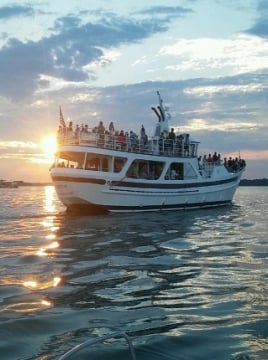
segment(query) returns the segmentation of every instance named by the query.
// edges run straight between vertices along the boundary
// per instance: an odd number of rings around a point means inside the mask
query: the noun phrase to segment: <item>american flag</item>
[[[62,112],[61,107],[61,105],[59,109],[60,113],[60,126],[61,124],[63,128],[66,128],[66,126],[64,118]]]

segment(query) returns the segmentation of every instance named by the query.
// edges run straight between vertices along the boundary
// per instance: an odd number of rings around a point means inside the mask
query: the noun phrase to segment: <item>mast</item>
[[[160,112],[162,121],[165,121],[166,116],[165,115],[165,110],[163,106],[163,101],[162,99],[159,91],[157,91],[158,99],[159,99],[159,103],[158,108]]]
[[[160,136],[161,133],[163,133],[167,134],[169,131],[168,118],[169,120],[170,116],[166,111],[166,110],[163,105],[163,99],[162,99],[159,91],[157,91],[158,99],[158,105],[157,107],[158,111],[154,108],[152,108],[157,115],[159,120],[159,121],[156,126],[155,131],[155,136]]]

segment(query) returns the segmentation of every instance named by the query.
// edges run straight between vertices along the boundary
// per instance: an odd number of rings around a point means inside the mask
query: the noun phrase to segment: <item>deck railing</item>
[[[82,133],[76,136],[72,133],[62,134],[58,137],[58,143],[61,145],[72,145],[91,146],[113,150],[117,150],[136,153],[149,154],[161,156],[180,157],[196,157],[198,144],[197,142],[174,141],[167,138],[163,139],[156,137],[149,138],[147,142],[145,143],[139,138],[132,139],[127,137],[124,141],[120,140],[118,136],[108,135],[101,135],[92,132],[90,133]]]

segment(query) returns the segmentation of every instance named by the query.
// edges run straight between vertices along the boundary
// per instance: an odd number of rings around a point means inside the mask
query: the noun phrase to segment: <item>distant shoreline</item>
[[[264,179],[252,179],[254,180],[243,179],[241,180],[239,186],[268,186],[268,179],[266,178],[262,178]]]
[[[38,183],[32,182],[20,182],[19,184],[20,188],[22,186],[51,186],[54,184],[51,182],[36,182]]]

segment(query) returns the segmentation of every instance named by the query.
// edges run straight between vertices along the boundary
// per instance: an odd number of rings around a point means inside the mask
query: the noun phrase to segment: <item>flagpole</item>
[[[59,106],[59,111],[60,125],[62,125],[63,129],[66,129],[66,125],[64,117],[62,111],[60,104]]]

